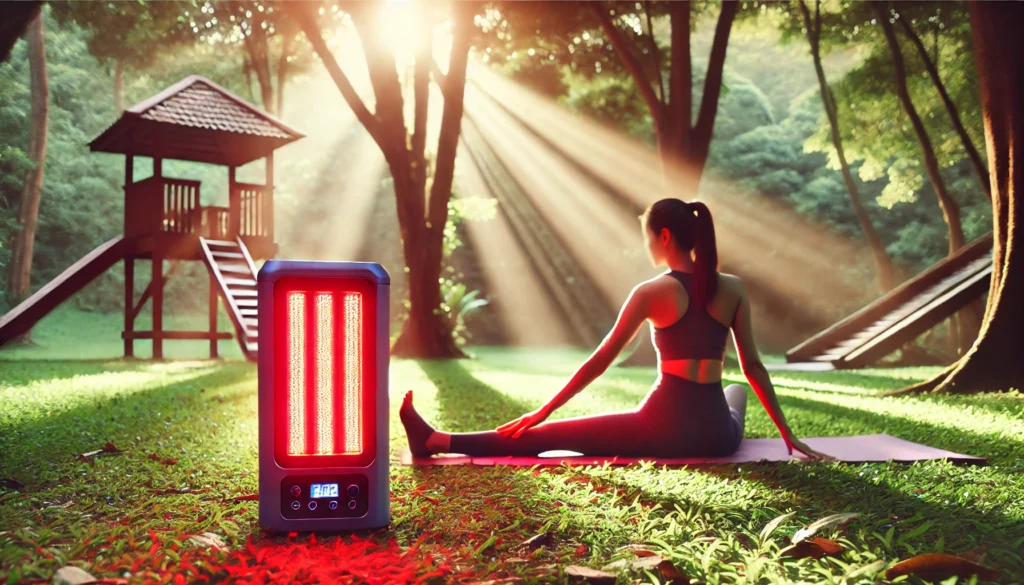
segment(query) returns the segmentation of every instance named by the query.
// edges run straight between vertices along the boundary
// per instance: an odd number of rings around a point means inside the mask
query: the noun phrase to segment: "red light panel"
[[[325,458],[366,462],[373,459],[374,395],[367,396],[366,388],[373,388],[373,360],[364,359],[373,349],[373,332],[366,330],[375,308],[367,286],[351,281],[336,282],[297,278],[279,282],[275,294],[279,309],[278,325],[280,334],[286,337],[277,352],[279,398],[284,416],[278,419],[286,428],[278,441],[277,456],[292,465],[302,466]]]

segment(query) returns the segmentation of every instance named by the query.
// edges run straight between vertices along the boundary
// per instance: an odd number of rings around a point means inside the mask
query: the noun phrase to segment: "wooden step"
[[[245,274],[252,277],[252,273],[248,265],[244,264],[226,263],[218,263],[219,270],[223,273]]]
[[[244,260],[244,255],[240,253],[234,252],[229,252],[216,250],[211,250],[211,255],[216,258],[235,259]]]
[[[230,287],[232,286],[243,287],[255,287],[257,283],[256,280],[251,279],[247,279],[228,277],[224,277],[223,280],[224,284]]]
[[[258,294],[256,290],[248,289],[232,289],[228,291],[232,298],[244,297],[253,298],[257,297]]]
[[[254,308],[258,306],[258,300],[254,299],[246,298],[239,298],[235,299],[235,303],[239,308],[246,307],[252,307]]]
[[[229,248],[238,249],[238,242],[221,240],[204,239],[208,246],[213,247]]]
[[[240,315],[244,317],[258,317],[258,309],[254,308],[243,308],[245,309],[240,308],[239,311]]]

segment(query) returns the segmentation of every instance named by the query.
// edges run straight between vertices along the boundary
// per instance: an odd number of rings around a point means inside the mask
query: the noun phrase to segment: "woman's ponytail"
[[[650,205],[640,217],[644,222],[651,234],[657,236],[664,229],[668,229],[675,241],[676,246],[683,252],[692,254],[694,262],[694,301],[697,306],[705,307],[716,294],[718,285],[718,260],[715,234],[712,216],[706,205],[701,202],[688,203],[676,198],[665,198]]]
[[[704,203],[696,201],[689,204],[695,216],[695,228],[693,252],[695,269],[694,286],[695,303],[699,306],[704,307],[714,298],[718,287],[718,260],[716,239],[713,221],[710,211]]]

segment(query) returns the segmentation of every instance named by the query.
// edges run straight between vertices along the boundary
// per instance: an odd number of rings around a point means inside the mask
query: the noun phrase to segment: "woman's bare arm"
[[[567,384],[541,409],[548,415],[556,410],[605,372],[626,345],[630,343],[636,335],[649,314],[650,292],[649,283],[644,282],[633,289],[621,308],[613,328],[596,349],[577,370]]]
[[[833,460],[831,456],[815,451],[799,440],[793,432],[787,421],[780,405],[773,385],[754,343],[752,328],[752,320],[749,300],[741,281],[737,279],[734,285],[739,287],[740,301],[732,328],[734,343],[736,347],[741,369],[764,408],[781,433],[790,452],[795,448],[813,458]]]
[[[740,283],[736,281],[740,289],[740,300],[732,327],[733,339],[737,352],[741,370],[768,414],[784,437],[789,431],[789,426],[778,400],[767,370],[764,366],[754,343],[749,300],[745,291]]]

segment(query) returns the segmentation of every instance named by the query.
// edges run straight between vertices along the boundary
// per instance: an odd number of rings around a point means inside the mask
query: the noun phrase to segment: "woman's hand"
[[[497,427],[496,431],[507,437],[518,438],[523,432],[547,419],[550,414],[546,408],[542,407],[523,415],[517,419],[509,422]]]
[[[792,455],[794,449],[806,455],[812,460],[837,461],[835,457],[814,450],[798,439],[791,430],[787,428],[783,433],[783,438],[786,444],[789,454]]]

